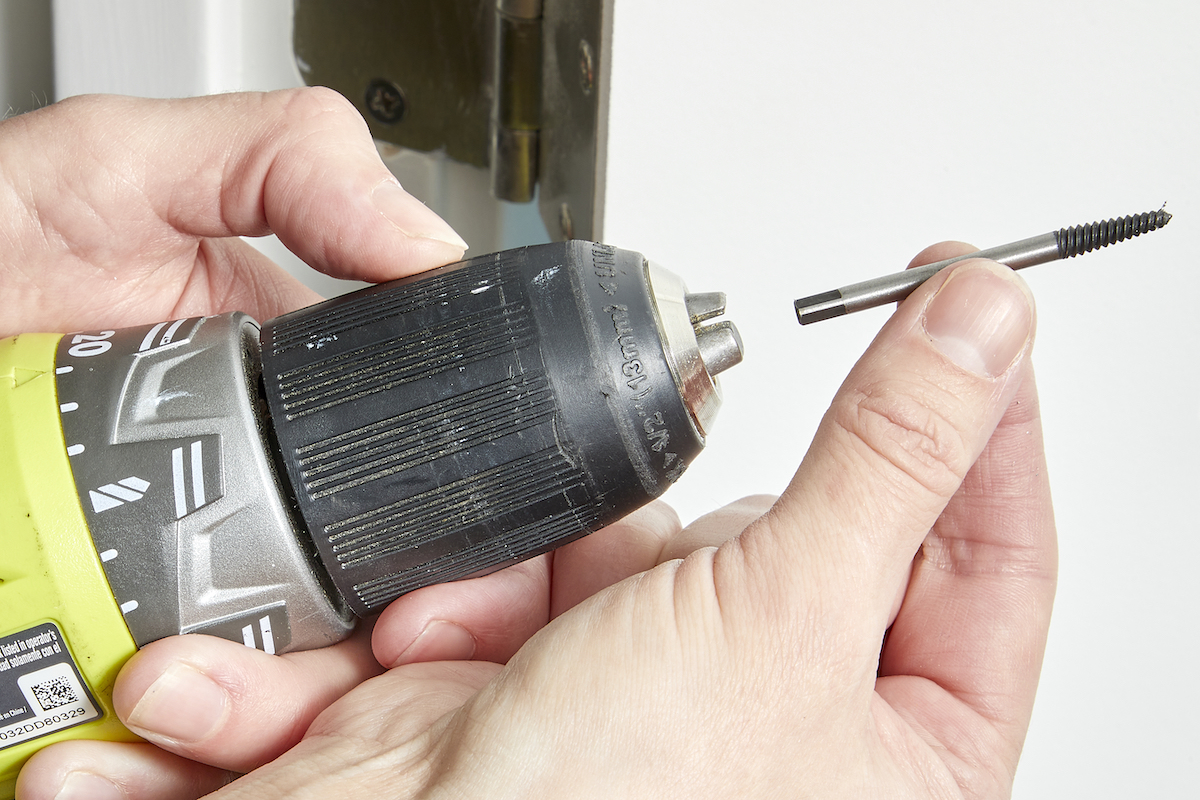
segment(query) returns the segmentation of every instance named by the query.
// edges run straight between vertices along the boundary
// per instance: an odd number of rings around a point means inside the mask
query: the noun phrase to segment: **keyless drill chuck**
[[[720,400],[713,374],[742,358],[736,330],[728,324],[697,328],[692,319],[723,312],[723,303],[704,296],[702,309],[676,278],[635,254],[577,241],[485,256],[429,276],[370,289],[273,320],[262,328],[263,381],[283,464],[305,525],[335,586],[357,614],[370,613],[400,594],[427,584],[475,575],[528,558],[615,520],[666,490],[701,449]]]
[[[579,241],[508,250],[360,291],[258,325],[242,313],[193,318],[117,330],[25,335],[0,342],[0,597],[0,797],[28,754],[60,737],[128,738],[114,716],[109,692],[119,666],[140,645],[174,633],[205,632],[273,652],[320,647],[348,634],[353,620],[420,586],[479,575],[542,553],[610,523],[664,492],[701,450],[721,402],[715,375],[742,360],[742,344],[732,323],[715,321],[724,311],[723,294],[689,294],[679,278],[630,251]]]

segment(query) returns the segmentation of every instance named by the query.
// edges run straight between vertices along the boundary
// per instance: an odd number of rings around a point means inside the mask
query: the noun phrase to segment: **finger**
[[[364,121],[350,103],[334,91],[305,89],[265,95],[260,100],[267,121],[241,147],[242,157],[227,160],[217,201],[223,218],[235,234],[244,235],[242,230],[263,224],[302,259],[318,269],[340,277],[374,280],[391,279],[459,259],[467,245],[444,221],[405,191],[387,170],[378,155]],[[202,228],[212,222],[211,212],[201,205],[195,212],[180,215],[181,224]]]
[[[335,736],[350,733],[352,738],[373,738],[392,745],[423,733],[448,713],[459,708],[493,679],[503,669],[499,664],[477,662],[443,662],[412,664],[393,669],[366,683],[328,709],[314,722],[310,731],[310,737]]]
[[[699,518],[684,529],[664,546],[659,558],[660,562],[684,557],[701,548],[720,545],[739,534],[768,511],[779,498],[769,495],[756,495],[743,498]]]
[[[975,461],[1019,386],[1022,365],[1031,347],[1034,324],[1032,299],[1015,273],[992,262],[967,260],[936,275],[899,307],[840,389],[791,485],[764,520],[751,526],[719,560],[732,584],[755,587],[741,597],[758,613],[785,625],[785,630],[812,630],[791,615],[822,614],[839,650],[854,642],[864,685],[872,686],[879,641],[916,549]],[[807,642],[811,647],[832,648],[831,642]]]
[[[442,729],[454,724],[450,712],[458,709],[490,681],[501,668],[497,664],[475,661],[410,664],[390,671],[366,683],[331,707],[315,721],[306,739],[277,760],[236,781],[221,792],[221,798],[303,797],[415,797],[443,764],[435,752]],[[459,756],[481,764],[491,759],[488,753],[450,753],[448,762]]]
[[[364,121],[351,104],[336,92],[316,87],[267,93],[230,94],[162,102],[123,98],[80,98],[77,102],[91,105],[79,118],[91,129],[122,130],[121,137],[106,137],[96,145],[98,161],[127,166],[151,207],[176,230],[199,237],[253,236],[273,232],[309,265],[338,276],[368,279],[392,278],[457,259],[466,246],[453,230],[412,196],[403,191],[379,158]],[[187,147],[179,147],[178,135],[188,131]]]
[[[554,555],[551,618],[556,617],[605,588],[669,560],[683,558],[698,549],[720,545],[737,535],[768,510],[777,498],[761,495],[742,499],[701,517],[683,529],[676,513],[664,503],[658,502],[647,505],[614,525],[559,549]]]
[[[279,755],[297,742],[315,717],[327,706],[355,686],[381,671],[369,652],[369,630],[360,630],[346,641],[332,647],[277,657],[222,639],[196,635],[174,637],[149,644],[134,655],[122,669],[112,696],[120,720],[133,732],[171,752],[224,769],[244,772]]]
[[[379,158],[363,121],[345,99],[325,89],[303,89],[263,94],[235,94],[167,101],[114,97],[77,97],[3,123],[0,135],[6,154],[0,184],[0,233],[10,245],[1,264],[13,320],[5,329],[24,330],[36,325],[62,327],[75,311],[71,298],[83,295],[91,308],[114,307],[135,322],[162,318],[175,305],[198,314],[224,310],[211,305],[207,292],[233,280],[225,263],[199,252],[204,237],[256,236],[275,231],[288,247],[313,266],[336,276],[375,280],[391,279],[459,259],[466,245],[440,219],[399,187]]]
[[[550,615],[554,618],[601,590],[632,575],[654,567],[661,561],[663,548],[681,533],[681,524],[674,510],[663,502],[653,502],[634,512],[618,522],[556,550],[552,560],[553,574]]]
[[[479,578],[429,586],[396,599],[380,616],[373,637],[374,654],[380,663],[390,668],[414,662],[473,659],[504,663],[548,621],[599,590],[657,564],[663,544],[681,529],[676,513],[663,503],[651,503],[616,523],[566,545],[552,553]]]
[[[191,273],[188,284],[179,292],[181,300],[163,316],[174,319],[229,310],[243,311],[262,321],[325,299],[302,284],[262,253],[239,238],[201,240],[197,255],[198,268]]]
[[[541,556],[482,577],[428,586],[397,598],[381,613],[375,627],[372,645],[377,662],[389,668],[416,662],[475,659],[503,663],[549,619],[549,556]]]
[[[878,692],[942,741],[956,740],[942,734],[959,725],[966,711],[990,721],[1000,735],[989,743],[981,736],[970,742],[956,741],[975,754],[987,743],[998,745],[1009,775],[1015,768],[1032,708],[1049,625],[1055,586],[1057,557],[1055,532],[1034,379],[1029,369],[1018,394],[961,487],[924,542],[917,556],[905,601],[882,654]],[[929,703],[920,687],[928,681],[949,691],[956,703]]]
[[[905,269],[910,269],[941,261],[966,255],[980,250],[975,245],[958,241],[944,241],[926,247],[913,257]]]
[[[76,740],[53,745],[38,752],[26,764],[19,775],[16,791],[20,800],[188,800],[201,797],[220,788],[234,777],[229,772],[195,762],[165,751],[153,745]]]

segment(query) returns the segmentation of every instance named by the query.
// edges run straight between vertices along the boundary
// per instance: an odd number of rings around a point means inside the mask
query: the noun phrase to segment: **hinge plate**
[[[521,202],[531,199],[536,185],[540,215],[551,239],[602,237],[613,0],[295,0],[293,40],[297,63],[305,83],[332,87],[355,103],[376,139],[419,152],[441,152],[451,159],[491,170],[493,194],[499,199]]]

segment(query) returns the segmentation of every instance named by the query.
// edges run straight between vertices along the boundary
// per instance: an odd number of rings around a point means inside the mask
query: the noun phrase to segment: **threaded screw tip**
[[[1156,211],[1061,229],[1055,234],[1060,258],[1072,257],[1164,227],[1173,216],[1164,209]]]

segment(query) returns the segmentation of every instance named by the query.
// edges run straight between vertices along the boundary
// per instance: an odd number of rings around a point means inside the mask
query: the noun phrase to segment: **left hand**
[[[108,96],[79,96],[0,123],[0,237],[1,337],[29,331],[64,331],[139,324],[239,309],[263,320],[321,299],[238,237],[273,234],[308,264],[335,277],[374,281],[393,279],[460,259],[466,246],[447,224],[401,189],[379,159],[361,117],[343,98],[328,90],[310,89],[260,94],[236,94],[168,101]]]
[[[326,89],[303,89],[261,94],[234,94],[169,101],[110,96],[76,97],[0,123],[0,338],[28,331],[58,332],[120,327],[240,309],[263,320],[321,299],[239,237],[272,233],[309,264],[335,277],[374,281],[390,280],[460,259],[466,246],[447,224],[401,188],[379,158],[363,120],[345,99]],[[272,706],[273,737],[248,735],[225,745],[238,748],[236,767],[274,756],[296,739],[323,707],[381,669],[371,653],[369,630],[334,647],[250,663],[246,647],[188,637],[174,639],[181,660],[197,650],[221,663],[260,702]],[[190,785],[196,795],[224,781],[224,773],[147,745],[68,742],[40,752],[40,764],[56,768],[87,762],[138,773],[130,788]],[[163,743],[178,754],[205,758],[206,749]]]
[[[362,118],[343,98],[325,89],[307,89],[263,94],[236,94],[168,101],[109,96],[78,97],[0,123],[0,298],[0,335],[119,327],[237,309],[263,320],[320,299],[238,237],[274,233],[308,263],[333,276],[371,281],[393,279],[459,259],[465,246],[451,228],[401,189],[379,159]],[[75,740],[52,745],[33,757],[20,776],[20,797],[48,797],[71,789],[91,798],[114,792],[125,798],[196,797],[288,750],[326,706],[386,666],[459,657],[504,662],[546,621],[611,583],[653,565],[680,525],[672,510],[656,503],[620,523],[558,551],[476,580],[433,586],[405,596],[386,609],[372,650],[370,625],[336,646],[274,658],[235,643],[203,636],[173,637],[144,646],[123,668],[113,697],[120,719],[154,745]]]

